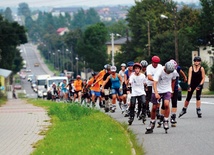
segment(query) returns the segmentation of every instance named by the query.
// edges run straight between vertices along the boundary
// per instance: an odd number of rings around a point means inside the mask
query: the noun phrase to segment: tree
[[[201,40],[203,40],[202,43],[206,45],[213,45],[214,47],[214,26],[213,28],[214,22],[214,1],[212,0],[200,0],[202,8],[200,16],[200,28],[198,30],[199,35]]]
[[[7,7],[4,12],[4,18],[8,20],[9,22],[13,22],[14,21],[12,16],[12,12],[10,8],[8,7]]]
[[[13,72],[15,73],[21,69],[21,65],[19,63],[23,60],[17,52],[20,52],[15,48],[18,46],[27,42],[26,32],[23,26],[20,26],[18,23],[14,22],[10,23],[6,20],[4,20],[0,15],[0,23],[1,27],[0,36],[0,44],[1,54],[2,60],[1,58],[0,65],[1,67],[7,69],[15,71]]]
[[[104,24],[102,23],[99,23],[92,25],[87,28],[84,33],[83,40],[78,42],[78,48],[77,53],[79,57],[80,57],[88,63],[90,68],[94,69],[96,71],[101,70],[103,67],[107,62],[107,57],[106,46],[105,44],[107,40],[106,41],[107,34],[107,30]]]
[[[31,12],[27,3],[19,3],[18,11],[18,15],[26,17],[29,17],[31,14]]]

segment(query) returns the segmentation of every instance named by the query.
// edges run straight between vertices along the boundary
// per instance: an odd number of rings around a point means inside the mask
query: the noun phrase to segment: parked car
[[[18,89],[16,90],[20,89],[18,90],[22,89],[22,87],[20,83],[15,83],[14,85],[14,89]]]
[[[31,72],[31,69],[30,68],[26,68],[25,72],[26,71],[27,72]]]
[[[35,79],[35,75],[28,75],[27,81],[28,80],[30,82]]]

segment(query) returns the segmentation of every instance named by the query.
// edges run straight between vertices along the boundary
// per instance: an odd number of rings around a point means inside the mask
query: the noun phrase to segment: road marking
[[[207,104],[214,105],[214,103],[208,102],[200,102],[203,104]]]

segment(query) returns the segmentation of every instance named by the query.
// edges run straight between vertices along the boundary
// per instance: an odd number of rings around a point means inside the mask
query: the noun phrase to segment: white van
[[[37,94],[38,98],[43,98],[47,96],[47,89],[46,91],[45,86],[47,78],[51,77],[51,76],[47,74],[45,75],[38,75],[36,79],[37,83]]]
[[[54,95],[53,88],[52,87],[53,83],[57,86],[61,86],[61,85],[63,82],[63,80],[66,80],[67,85],[68,83],[68,78],[67,77],[57,76],[53,76],[55,77],[50,77],[46,79],[46,81],[45,88],[46,88],[48,93],[52,95],[50,96]],[[50,99],[50,98],[51,97],[47,98]]]

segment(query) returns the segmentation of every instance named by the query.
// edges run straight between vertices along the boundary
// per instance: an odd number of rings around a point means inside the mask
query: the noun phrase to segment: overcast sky
[[[134,0],[0,0],[0,6],[5,7],[19,6],[18,5],[18,4],[24,2],[28,3],[29,7],[32,7],[37,6],[35,7],[44,6],[50,6],[54,7],[65,6],[96,6],[105,5],[128,4],[134,4]],[[192,2],[197,2],[200,0],[177,0],[175,1]]]

